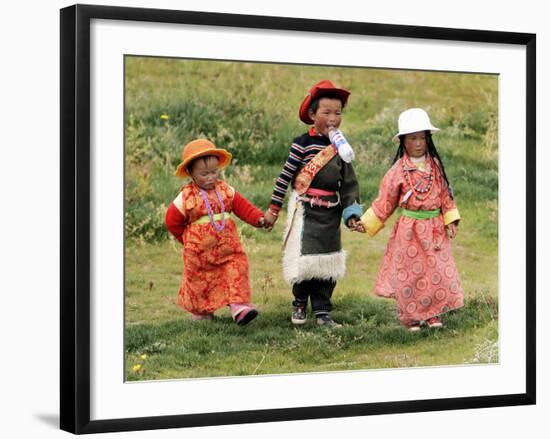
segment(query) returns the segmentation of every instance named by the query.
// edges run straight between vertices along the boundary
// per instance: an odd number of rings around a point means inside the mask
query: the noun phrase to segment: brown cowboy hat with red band
[[[348,90],[336,87],[331,81],[327,80],[322,80],[313,86],[310,90],[308,94],[304,99],[300,107],[299,112],[299,116],[300,120],[309,125],[314,124],[313,120],[309,116],[308,111],[311,105],[312,101],[320,95],[324,93],[334,93],[340,96],[344,105],[346,104],[350,93]]]

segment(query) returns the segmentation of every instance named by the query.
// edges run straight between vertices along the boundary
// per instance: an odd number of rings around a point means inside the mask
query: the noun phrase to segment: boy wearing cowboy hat
[[[178,195],[168,208],[165,220],[168,229],[184,246],[184,270],[177,301],[178,305],[190,312],[194,320],[212,320],[214,312],[224,306],[229,306],[234,321],[239,325],[246,324],[256,317],[258,312],[250,303],[251,295],[248,268],[248,259],[240,242],[235,223],[231,217],[232,213],[254,227],[264,227],[264,214],[233,188],[219,178],[219,171],[230,163],[232,156],[228,151],[218,148],[210,141],[203,139],[197,139],[185,145],[182,155],[182,162],[177,166],[176,175],[181,178],[191,177],[191,181],[183,187]]]
[[[299,120],[312,127],[307,132],[293,140],[287,160],[275,184],[270,205],[266,213],[266,222],[271,226],[275,223],[284,200],[288,187],[292,187],[288,205],[288,216],[283,254],[283,276],[291,286],[294,297],[291,321],[297,325],[306,323],[306,307],[309,299],[318,325],[332,328],[341,326],[331,318],[332,303],[331,299],[336,283],[345,273],[345,253],[341,247],[340,224],[343,218],[345,225],[355,231],[356,223],[362,213],[359,203],[359,187],[353,167],[349,162],[353,154],[336,148],[329,139],[329,132],[339,127],[342,120],[342,109],[346,105],[350,92],[334,85],[331,81],[323,80],[314,85],[304,99],[299,109]]]

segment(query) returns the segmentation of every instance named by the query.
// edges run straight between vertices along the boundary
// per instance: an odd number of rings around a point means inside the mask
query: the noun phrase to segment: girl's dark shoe
[[[420,322],[416,321],[412,321],[405,325],[408,331],[411,332],[416,332],[421,330]]]
[[[426,320],[426,324],[431,328],[439,328],[443,327],[443,324],[440,318],[436,316]]]

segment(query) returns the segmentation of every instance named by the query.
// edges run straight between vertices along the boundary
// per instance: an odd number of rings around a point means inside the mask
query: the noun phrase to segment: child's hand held
[[[356,231],[362,233],[366,233],[366,229],[364,225],[361,221],[354,218],[351,218],[348,222],[348,228],[352,231]]]
[[[275,214],[271,209],[267,209],[264,214],[264,225],[263,227],[267,229],[269,231],[271,231],[274,225],[278,218],[278,214]]]
[[[357,221],[356,226],[354,230],[355,231],[362,233],[366,233],[367,232],[366,228],[362,222],[361,221]]]

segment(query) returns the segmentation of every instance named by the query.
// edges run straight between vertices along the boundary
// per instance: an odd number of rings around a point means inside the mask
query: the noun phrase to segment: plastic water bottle
[[[338,152],[341,157],[345,162],[349,163],[355,158],[354,153],[352,148],[343,134],[340,130],[331,127],[329,130],[329,138],[332,144],[337,148]]]

